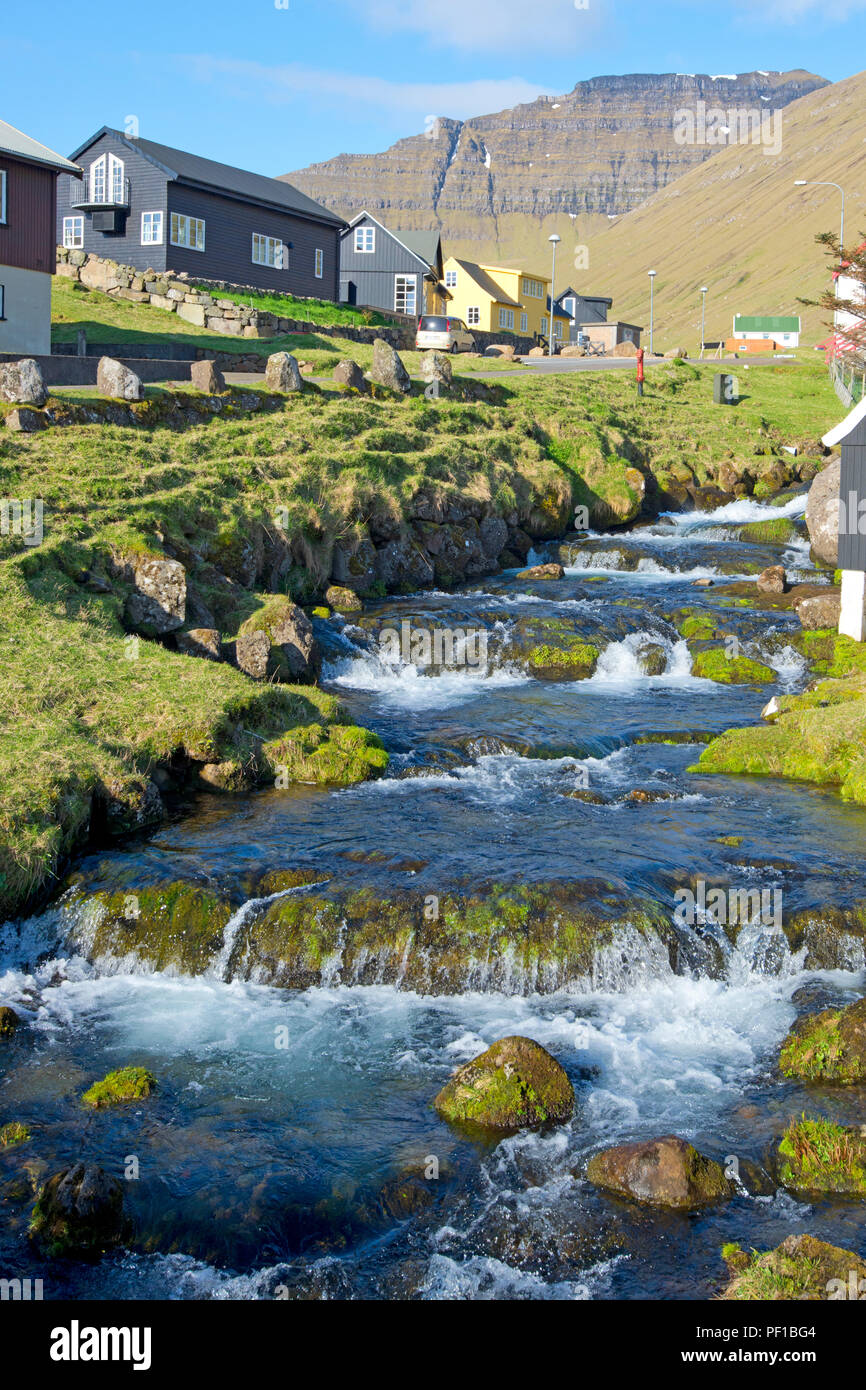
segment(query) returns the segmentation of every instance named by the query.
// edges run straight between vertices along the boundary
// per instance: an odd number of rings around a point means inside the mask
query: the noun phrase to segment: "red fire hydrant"
[[[637,351],[636,362],[637,360],[637,393],[639,397],[643,397],[644,373],[644,351],[643,347],[639,347]]]

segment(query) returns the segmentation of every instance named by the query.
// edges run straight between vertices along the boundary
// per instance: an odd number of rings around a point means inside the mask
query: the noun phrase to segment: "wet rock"
[[[703,577],[694,581],[694,587],[713,587],[714,582],[712,578],[707,577]]]
[[[838,627],[841,608],[840,591],[835,589],[829,589],[826,594],[815,595],[795,601],[794,608],[803,629],[809,631]]]
[[[483,1055],[460,1067],[432,1102],[440,1116],[450,1122],[482,1126],[493,1130],[506,1131],[566,1121],[574,1109],[574,1091],[564,1069],[540,1044],[518,1035],[498,1040]]]
[[[866,997],[841,1010],[830,1009],[804,1016],[796,1021],[781,1047],[779,1065],[783,1075],[809,1081],[860,1085],[866,1083]]]
[[[225,377],[214,361],[210,360],[195,361],[191,364],[190,373],[191,383],[194,389],[209,395],[223,393],[226,389]]]
[[[367,377],[374,382],[403,393],[408,392],[411,384],[409,375],[399,355],[393,347],[383,339],[376,339],[373,348],[373,361]]]
[[[837,458],[831,461],[815,478],[811,485],[806,504],[805,519],[813,553],[822,562],[835,568],[838,562],[838,533],[841,478],[841,459]]]
[[[866,1198],[866,1135],[861,1127],[845,1127],[833,1121],[803,1116],[791,1121],[779,1146],[776,1163],[778,1180],[788,1189],[803,1196],[820,1193],[849,1197]]]
[[[676,799],[676,793],[672,791],[634,788],[627,795],[625,799],[638,804],[648,804]]]
[[[138,1066],[129,1066],[111,1072],[102,1080],[93,1084],[82,1096],[83,1103],[95,1109],[108,1108],[149,1097],[156,1085],[156,1078],[145,1068]]]
[[[99,362],[97,372],[97,388],[100,395],[106,398],[134,402],[144,401],[144,389],[140,378],[120,361],[107,357],[102,357]]]
[[[34,359],[22,359],[11,363],[0,363],[0,402],[18,405],[41,407],[46,403],[48,395],[40,367]]]
[[[713,647],[698,651],[693,655],[692,674],[697,677],[708,679],[724,684],[765,684],[774,682],[777,678],[776,672],[764,663],[747,656],[730,654],[725,647]]]
[[[658,676],[664,674],[667,668],[667,650],[660,644],[649,643],[641,645],[637,653],[637,660],[642,671],[649,676]]]
[[[557,563],[547,563],[530,567],[519,572],[517,578],[523,580],[561,580],[564,576],[564,569],[562,565]]]
[[[105,1251],[120,1244],[124,1236],[123,1193],[121,1184],[98,1166],[80,1163],[51,1175],[41,1190],[35,1206],[30,1230],[32,1238],[48,1256],[89,1259],[97,1258]]]
[[[132,571],[133,590],[126,599],[124,610],[124,621],[127,629],[145,636],[161,636],[182,628],[186,618],[186,573],[182,564],[174,560],[153,556],[145,556],[123,566],[124,572]]]
[[[177,633],[175,640],[178,651],[185,655],[217,661],[222,659],[220,632],[216,628],[208,627],[200,627]]]
[[[757,580],[757,588],[760,592],[771,593],[785,593],[787,586],[786,572],[782,565],[769,567],[760,573]]]
[[[776,1249],[768,1252],[744,1251],[736,1244],[725,1246],[722,1251],[731,1279],[721,1296],[725,1300],[752,1301],[818,1301],[862,1298],[866,1288],[866,1263],[854,1253],[828,1244],[809,1234],[792,1234],[785,1238]]]
[[[538,680],[569,681],[586,679],[594,675],[600,655],[599,649],[592,644],[584,642],[577,637],[553,636],[549,640],[530,648],[527,653],[527,671]]]
[[[296,358],[291,354],[284,352],[279,352],[269,356],[266,363],[265,384],[268,389],[276,392],[287,393],[297,392],[303,390],[303,382]]]
[[[701,1154],[688,1142],[676,1136],[668,1135],[659,1139],[620,1145],[592,1156],[587,1168],[587,1180],[603,1189],[651,1205],[683,1210],[695,1209],[730,1197],[735,1189],[719,1163]]]
[[[0,1040],[4,1039],[8,1039],[13,1036],[21,1021],[17,1013],[11,1007],[3,1006],[0,1009]]]
[[[362,368],[351,359],[343,359],[335,367],[333,371],[333,379],[337,384],[363,394],[368,394],[368,384]]]

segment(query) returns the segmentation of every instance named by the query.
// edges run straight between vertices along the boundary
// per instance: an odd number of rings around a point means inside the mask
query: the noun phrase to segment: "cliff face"
[[[537,246],[538,226],[549,216],[619,215],[639,206],[662,188],[715,153],[716,145],[679,143],[675,137],[678,110],[696,110],[701,101],[709,108],[774,111],[827,84],[824,79],[804,71],[719,77],[668,74],[601,77],[577,84],[572,92],[463,122],[441,118],[426,133],[401,140],[380,155],[344,155],[283,176],[310,196],[350,218],[365,208],[406,229],[439,226],[450,247],[487,254],[523,240]]]

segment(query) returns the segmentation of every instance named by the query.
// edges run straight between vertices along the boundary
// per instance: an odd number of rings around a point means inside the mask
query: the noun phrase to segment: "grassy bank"
[[[123,599],[104,579],[113,556],[169,555],[180,561],[225,638],[235,635],[266,598],[267,555],[290,556],[274,584],[298,603],[314,603],[329,582],[335,547],[368,537],[370,530],[404,527],[419,494],[512,518],[535,536],[565,531],[574,505],[586,498],[601,516],[625,521],[639,512],[642,498],[682,477],[717,483],[725,466],[760,492],[763,466],[779,464],[779,443],[819,434],[839,412],[821,372],[776,366],[750,375],[750,398],[734,411],[711,407],[711,373],[659,367],[640,403],[629,380],[619,375],[508,379],[496,402],[371,398],[312,390],[287,399],[279,411],[174,428],[77,425],[26,436],[0,430],[0,496],[43,499],[45,537],[31,550],[15,535],[0,538],[0,915],[49,885],[64,857],[86,840],[93,815],[116,829],[135,829],[150,813],[146,784],[153,768],[216,765],[227,785],[248,784],[288,767],[290,779],[347,782],[380,770],[381,750],[344,724],[337,702],[316,689],[261,686],[226,664],[201,661],[141,639],[133,659],[122,619]]]

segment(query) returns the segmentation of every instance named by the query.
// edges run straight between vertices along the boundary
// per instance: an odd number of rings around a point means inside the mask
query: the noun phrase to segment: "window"
[[[170,227],[170,241],[172,245],[203,251],[205,247],[205,220],[178,213],[172,213]]]
[[[7,174],[6,170],[0,170],[0,223],[5,224],[7,221]]]
[[[63,218],[63,247],[71,249],[79,249],[83,247],[83,236],[84,220],[83,216],[68,216]]]
[[[499,312],[499,327],[505,329],[514,329],[514,311],[500,307]]]
[[[370,226],[361,226],[355,228],[355,251],[358,253],[373,253],[375,250],[375,228]]]
[[[449,270],[445,272],[445,284],[446,288],[455,288],[457,284],[457,274],[456,270]]]
[[[469,326],[479,326],[481,321],[480,307],[475,306],[467,308],[467,318]]]
[[[91,164],[90,171],[90,201],[96,203],[105,203],[106,175],[106,156],[104,155]]]
[[[416,313],[416,277],[396,275],[395,280],[395,301],[394,305],[395,311],[411,316]]]
[[[563,302],[563,307],[568,316],[573,319],[576,311],[576,303],[574,297],[568,297]]]
[[[526,333],[528,330],[528,316],[526,312],[522,312],[520,316],[520,328],[521,332]]]
[[[90,165],[90,178],[89,199],[91,203],[124,205],[126,201],[124,194],[124,162],[112,154],[103,154]]]
[[[546,334],[548,331],[548,319],[546,315],[541,317],[541,326],[540,330],[542,334]]]
[[[116,204],[124,204],[124,163],[113,155],[108,156],[109,165],[110,201]]]
[[[523,277],[522,286],[522,293],[530,297],[537,298],[544,298],[544,286],[542,282],[528,277]]]
[[[256,264],[272,267],[276,269],[287,269],[289,261],[288,251],[283,242],[279,239],[256,233],[252,235],[252,261]]]
[[[323,278],[324,272],[324,251],[320,248],[316,248],[315,253],[315,278]]]
[[[563,335],[563,325],[561,321],[554,321],[554,338],[561,339]]]
[[[5,286],[0,283],[0,320],[5,319]]]
[[[161,245],[163,241],[163,211],[142,212],[141,221],[141,245]]]

